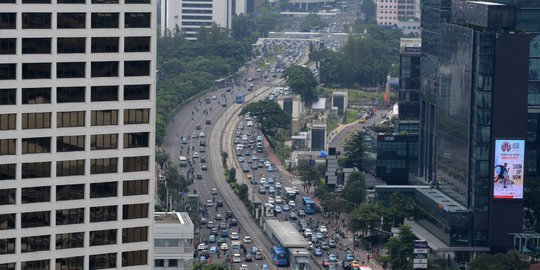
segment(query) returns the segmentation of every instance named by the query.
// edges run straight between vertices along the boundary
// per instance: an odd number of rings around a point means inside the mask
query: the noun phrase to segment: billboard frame
[[[490,160],[490,171],[489,175],[490,179],[490,199],[497,201],[519,201],[524,200],[525,174],[525,159],[526,143],[526,139],[522,137],[492,137],[492,148]],[[503,140],[514,141],[522,141],[523,143],[522,172],[521,171],[522,177],[522,185],[521,198],[506,198],[496,197],[495,190],[495,183],[494,179],[495,179],[496,154],[498,149],[496,149],[497,141],[505,141]]]

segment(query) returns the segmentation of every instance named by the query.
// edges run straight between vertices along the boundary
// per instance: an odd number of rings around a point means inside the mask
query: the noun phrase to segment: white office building
[[[419,8],[420,2],[419,0],[376,0],[376,6],[377,10],[376,15],[376,20],[378,25],[387,26],[394,26],[401,25],[400,29],[409,29],[413,26],[419,26],[420,10]],[[415,25],[414,22],[418,22]],[[417,20],[410,20],[415,19]]]
[[[247,14],[248,2],[253,0],[161,0],[161,24],[162,34],[165,35],[167,30],[172,36],[179,31],[189,40],[195,40],[200,27],[211,27],[214,22],[221,27],[231,29],[234,15]]]
[[[192,268],[193,256],[194,225],[187,212],[156,212],[154,216],[154,241],[155,245],[154,252],[154,270],[186,270]]]
[[[151,0],[0,0],[0,270],[27,269],[151,269],[153,209],[156,46],[156,5]]]

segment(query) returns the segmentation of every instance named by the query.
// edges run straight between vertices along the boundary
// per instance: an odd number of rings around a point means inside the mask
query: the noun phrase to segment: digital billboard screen
[[[495,199],[523,199],[524,173],[524,164],[525,140],[503,140],[497,139],[495,142],[494,170],[493,179],[494,184],[493,195]]]

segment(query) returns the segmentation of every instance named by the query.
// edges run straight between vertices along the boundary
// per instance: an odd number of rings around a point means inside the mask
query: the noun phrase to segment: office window
[[[66,160],[64,161],[57,161],[56,164],[56,174],[58,177],[67,176],[84,175],[85,171],[85,160]]]
[[[92,41],[91,50],[92,53],[105,53],[118,52],[119,50],[119,38],[117,37],[92,37]]]
[[[89,268],[90,270],[94,270],[112,268],[116,268],[116,253],[107,253],[109,254],[90,255],[89,258]]]
[[[126,0],[125,3],[128,4],[149,4],[150,2],[150,0]]]
[[[31,13],[23,12],[22,15],[22,28],[25,29],[51,29],[51,13]]]
[[[85,185],[83,184],[75,184],[73,185],[60,185],[56,186],[56,200],[58,201],[75,200],[79,200],[84,199],[84,191]]]
[[[0,29],[16,29],[16,13],[7,13],[4,12],[0,13]]]
[[[22,3],[25,4],[49,4],[52,2],[49,0],[22,0]]]
[[[16,203],[16,189],[12,188],[14,189],[0,189],[0,205],[11,205]]]
[[[115,205],[113,206],[109,206],[91,207],[90,210],[90,222],[100,222],[113,221],[117,221],[117,206]]]
[[[84,151],[85,149],[85,138],[84,134],[79,136],[61,136],[57,137],[57,147],[56,151],[59,152],[65,152]]]
[[[50,268],[49,269],[50,260],[37,260],[35,261],[30,261],[22,262],[21,265],[21,270],[49,270]]]
[[[178,239],[154,239],[154,246],[157,247],[179,247],[179,243],[180,244]]]
[[[119,3],[118,0],[92,0],[92,4],[117,4]]]
[[[134,219],[144,218],[148,218],[148,204],[132,204],[130,205],[123,205],[123,220]]]
[[[71,62],[69,63],[57,63],[57,78],[84,78],[85,76],[86,65],[85,62]]]
[[[16,227],[16,214],[14,213],[11,213],[7,214],[0,214],[0,230],[8,230],[15,229]]]
[[[149,13],[132,13],[126,12],[125,15],[125,28],[150,28],[151,22],[151,14]]]
[[[16,54],[16,38],[0,38],[0,55],[7,55]]]
[[[124,148],[135,148],[148,147],[149,145],[149,133],[147,132],[142,132],[140,133],[125,133],[124,136]]]
[[[148,194],[148,180],[130,180],[128,181],[124,181],[123,184],[123,196],[143,195]]]
[[[91,150],[100,150],[117,149],[118,141],[118,134],[100,134],[96,135],[92,135],[91,138]]]
[[[22,129],[37,129],[50,128],[50,112],[45,112],[47,113],[23,113],[22,116]]]
[[[84,13],[58,13],[57,16],[57,28],[60,29],[72,29],[85,28],[86,14]]]
[[[93,77],[117,77],[118,75],[118,62],[110,61],[106,61],[108,62],[92,62],[91,65],[92,66],[91,75]]]
[[[124,64],[124,76],[149,76],[150,72],[150,61],[125,61]]]
[[[21,237],[21,252],[24,253],[41,251],[45,251],[50,250],[50,235],[41,235],[39,236]]]
[[[0,80],[12,80],[16,79],[16,64],[0,64]]]
[[[22,141],[22,154],[27,154],[46,153],[50,153],[51,151],[51,138],[49,137],[40,137],[36,138],[23,138]]]
[[[0,264],[0,270],[15,270],[16,263],[12,262],[14,263],[6,263]]]
[[[90,194],[90,198],[99,198],[112,197],[116,197],[117,195],[117,190],[118,186],[117,182],[104,182],[102,183],[92,183],[90,187],[91,187]]]
[[[46,177],[50,177],[50,173],[51,162],[36,162],[32,163],[22,163],[22,167],[21,171],[23,179],[36,178]]]
[[[123,172],[129,172],[144,171],[148,171],[148,165],[149,157],[147,156],[139,156],[135,157],[124,157],[123,162]]]
[[[25,54],[50,54],[51,52],[51,38],[23,38],[22,41],[22,53]]]
[[[0,155],[15,155],[16,153],[16,139],[0,139]]]
[[[118,86],[93,86],[91,89],[91,101],[93,102],[108,101],[118,101]]]
[[[43,88],[23,88],[22,91],[22,104],[50,104],[51,102],[51,88],[45,87]]]
[[[74,38],[57,38],[57,53],[60,54],[81,53],[85,53],[85,38],[78,38],[72,37]]]
[[[178,267],[178,260],[174,259],[170,259],[168,260],[169,266],[170,267]]]
[[[125,85],[124,88],[124,100],[149,100],[150,98],[150,85]]]
[[[86,208],[73,208],[71,209],[64,209],[56,210],[56,224],[57,226],[61,225],[65,225],[78,224],[84,223],[85,209]]]
[[[15,246],[16,238],[8,238],[4,239],[0,239],[0,255],[9,254],[14,254],[15,252]]]
[[[116,173],[117,173],[117,165],[118,159],[116,158],[104,158],[102,159],[92,159],[91,162],[91,174]]]
[[[50,195],[51,191],[51,187],[49,186],[39,186],[41,187],[36,187],[22,188],[22,193],[21,200],[23,204],[31,203],[48,202],[49,202],[51,197]]]
[[[124,124],[140,124],[149,123],[150,113],[150,109],[125,109],[124,112]]]
[[[85,125],[85,111],[74,111],[70,112],[57,112],[57,127],[59,128],[74,127],[84,127]]]
[[[77,256],[79,257],[74,257],[60,258],[56,259],[56,263],[55,268],[57,270],[83,270],[84,268],[84,256]]]
[[[0,130],[15,130],[16,126],[16,114],[0,114]]]
[[[116,244],[117,236],[117,230],[115,229],[111,229],[109,230],[91,231],[90,234],[90,246],[110,245],[115,244]]]
[[[22,66],[22,78],[25,79],[50,79],[51,77],[51,63],[23,63]]]
[[[56,234],[56,249],[63,249],[80,248],[84,247],[84,232],[77,232],[75,233]]]
[[[87,2],[84,0],[57,0],[57,3],[60,4],[83,4]]]
[[[125,37],[124,40],[124,52],[149,52],[150,50],[151,38],[149,37]]]
[[[118,125],[118,110],[103,110],[101,111],[92,111],[91,114],[91,126],[95,126]]]
[[[124,228],[122,231],[122,243],[123,243],[143,242],[148,240],[148,227],[134,227],[132,228]]]
[[[85,102],[85,87],[58,87],[57,90],[57,103],[76,103]]]
[[[24,228],[42,227],[46,226],[50,226],[50,212],[48,211],[40,211],[36,212],[31,212],[21,213],[21,227]]]
[[[16,164],[0,164],[0,180],[14,180],[15,178]]]
[[[163,259],[155,259],[154,262],[154,266],[157,267],[165,267],[165,260]]]
[[[0,105],[16,105],[16,89],[0,89]]]
[[[122,252],[122,266],[124,267],[140,265],[147,265],[148,255],[148,251],[146,250],[140,250],[136,251]]]
[[[119,13],[92,13],[92,19],[91,24],[92,28],[119,28]]]

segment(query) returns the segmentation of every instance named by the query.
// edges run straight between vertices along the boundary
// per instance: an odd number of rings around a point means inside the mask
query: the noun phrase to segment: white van
[[[184,156],[179,156],[179,164],[182,168],[183,167],[187,166],[188,162],[187,158]]]

